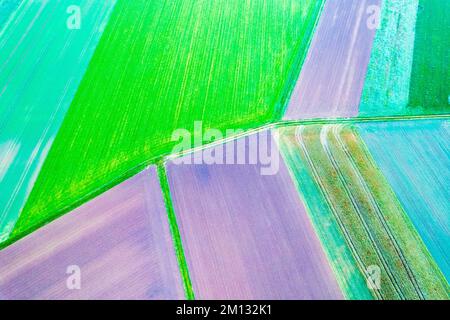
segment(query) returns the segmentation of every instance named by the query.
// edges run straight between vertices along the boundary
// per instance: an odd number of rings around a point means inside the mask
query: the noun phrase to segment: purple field
[[[130,179],[63,217],[55,221],[0,252],[0,298],[6,299],[183,299],[184,294],[177,263],[171,241],[164,204],[155,169],[151,168]],[[81,271],[81,286],[79,290],[67,290],[68,266],[78,266]]]
[[[274,175],[261,175],[261,164],[209,165],[176,165],[170,162],[167,166],[167,173],[175,212],[177,217],[194,291],[198,299],[342,299],[342,295],[317,237],[308,218],[284,163],[280,156],[279,171]],[[245,139],[247,149],[249,139]]]
[[[283,119],[292,120],[319,117],[346,117],[358,115],[359,104],[376,29],[369,29],[367,23],[367,16],[366,9],[371,5],[379,5],[382,0],[327,0],[308,54]]]

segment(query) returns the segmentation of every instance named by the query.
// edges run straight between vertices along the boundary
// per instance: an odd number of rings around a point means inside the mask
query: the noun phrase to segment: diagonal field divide
[[[69,16],[67,10],[74,2],[70,0],[54,1],[28,1],[21,1],[19,6],[13,11],[8,11],[13,2],[0,2],[0,10],[5,10],[2,14],[10,13],[8,20],[2,28],[0,24],[0,212],[0,241],[7,239],[20,214],[30,193],[39,172],[86,70],[113,8],[116,0],[99,1],[87,0],[77,1],[81,13],[80,18],[82,22],[79,29],[68,27],[67,20]]]

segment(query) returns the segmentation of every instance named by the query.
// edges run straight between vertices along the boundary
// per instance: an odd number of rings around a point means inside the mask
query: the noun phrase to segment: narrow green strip
[[[194,300],[195,298],[190,277],[188,268],[185,257],[181,238],[170,194],[170,190],[167,177],[165,168],[164,163],[160,163],[157,165],[157,169],[160,182],[161,190],[162,188],[166,209],[167,209],[168,219],[173,241],[178,262],[182,278],[185,291],[186,299],[190,300]]]
[[[428,114],[426,115],[422,115],[380,116],[357,117],[343,118],[316,118],[308,119],[292,120],[288,120],[276,122],[265,127],[267,128],[303,125],[330,124],[343,124],[347,123],[352,124],[370,122],[385,122],[408,121],[433,120],[450,120],[450,114],[435,114],[437,115]]]

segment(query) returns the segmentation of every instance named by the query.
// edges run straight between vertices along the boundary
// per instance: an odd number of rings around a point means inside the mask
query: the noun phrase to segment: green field
[[[202,119],[204,128],[210,127],[224,129],[255,127],[280,118],[286,99],[296,80],[323,3],[316,0],[267,0],[247,1],[239,0],[193,1],[181,0],[171,1],[119,0],[69,110],[25,207],[12,233],[12,240],[19,238],[124,179],[164,154],[170,153],[175,142],[171,140],[172,131],[177,128],[192,130],[194,121]]]
[[[450,25],[448,14],[450,11],[450,1],[442,0],[420,0],[419,5],[416,28],[416,34],[410,92],[410,99],[409,104],[411,109],[416,110],[424,109],[425,113],[450,113]]]

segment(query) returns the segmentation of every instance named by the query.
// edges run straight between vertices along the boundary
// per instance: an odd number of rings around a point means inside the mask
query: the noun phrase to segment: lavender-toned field
[[[6,299],[184,299],[183,287],[173,247],[162,194],[154,166],[130,179],[63,217],[55,221],[0,252],[0,298]],[[76,273],[79,272],[79,282],[77,285]]]
[[[288,105],[284,118],[290,120],[319,117],[345,117],[354,116],[358,114],[360,100],[376,28],[368,18],[367,10],[379,6],[381,0],[328,0],[325,5],[317,29],[300,75]]]
[[[343,297],[318,239],[308,218],[284,163],[280,160],[277,173],[273,175],[261,175],[262,164],[232,164],[196,165],[167,163],[167,173],[174,209],[177,219],[195,294],[199,299],[339,299]],[[252,152],[250,138],[245,138],[244,141],[233,142],[200,152],[217,154],[224,150],[236,149],[239,143],[245,144],[245,150]],[[272,140],[272,157],[279,157],[277,149]]]

